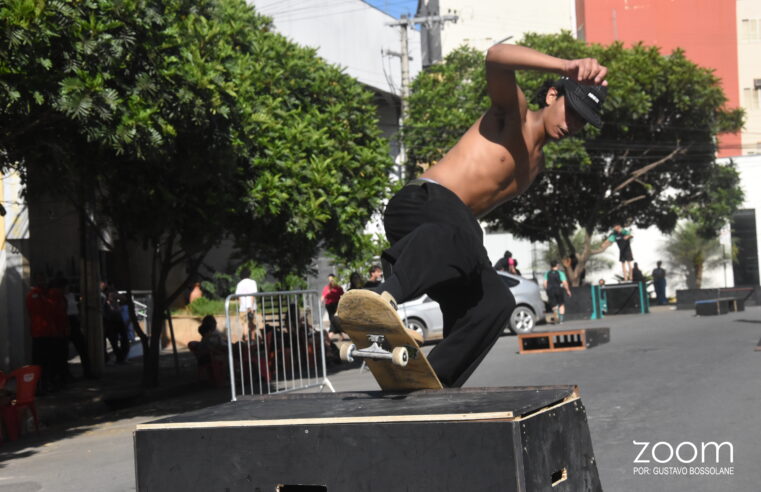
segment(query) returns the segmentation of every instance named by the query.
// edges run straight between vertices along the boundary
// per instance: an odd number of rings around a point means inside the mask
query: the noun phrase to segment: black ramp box
[[[376,392],[255,396],[138,426],[135,435],[137,491],[309,492],[480,491],[573,492],[602,490],[588,428],[586,412],[575,386],[551,386],[430,390],[399,394]]]

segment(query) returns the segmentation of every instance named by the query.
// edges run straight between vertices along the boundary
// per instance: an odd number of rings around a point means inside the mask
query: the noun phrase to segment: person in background
[[[109,342],[112,348],[116,363],[121,364],[126,363],[130,349],[129,337],[126,324],[123,319],[119,300],[119,296],[116,290],[109,290],[106,296],[106,300],[103,306],[103,319],[104,333],[105,337]],[[109,359],[108,352],[105,360]]]
[[[40,273],[34,273],[32,286],[26,296],[26,305],[30,321],[32,344],[32,363],[41,367],[40,389],[42,393],[57,390],[56,382],[59,378],[55,374],[56,367],[54,362],[55,352],[54,328],[51,318],[50,302],[47,296],[46,277]]]
[[[563,323],[565,311],[564,302],[564,293],[570,297],[572,295],[565,273],[559,270],[559,264],[557,260],[552,260],[550,265],[551,269],[545,274],[544,287],[547,293],[549,304],[553,311],[556,319],[558,323]]]
[[[639,268],[637,263],[636,262],[633,264],[632,275],[632,281],[637,282],[644,282],[645,280],[644,274],[642,272]]]
[[[203,297],[203,293],[201,287],[201,283],[199,282],[195,282],[189,296],[188,303],[192,303],[196,300]]]
[[[369,279],[364,283],[364,288],[371,288],[379,286],[382,282],[383,272],[381,266],[377,265],[373,265],[369,270]]]
[[[227,343],[225,337],[217,328],[217,323],[214,315],[206,315],[202,320],[201,324],[198,329],[198,332],[201,336],[201,341],[199,342],[197,355],[199,364],[206,364],[210,363],[213,354],[226,354]]]
[[[69,342],[69,337],[70,331],[64,290],[66,282],[62,272],[58,272],[49,285],[47,291],[50,313],[50,320],[52,324],[54,342],[53,355],[53,359],[55,379],[54,383],[59,387],[65,386],[67,382],[73,380],[73,376],[70,374],[68,364]]]
[[[335,275],[331,273],[328,276],[328,282],[323,289],[321,299],[324,304],[329,316],[330,324],[330,332],[341,336],[341,331],[334,321],[334,316],[340,299],[344,292],[342,288],[338,283]]]
[[[358,289],[363,288],[365,283],[359,273],[355,271],[351,273],[350,278],[348,290]]]
[[[515,259],[513,259],[512,254],[509,250],[504,253],[503,257],[496,262],[494,266],[495,270],[507,272],[512,274],[516,274],[516,267],[517,263]]]
[[[599,249],[592,252],[592,254],[597,254],[604,251],[614,243],[618,244],[619,252],[619,260],[622,266],[623,279],[625,283],[627,281],[632,281],[633,277],[632,265],[633,259],[633,255],[631,245],[631,239],[634,237],[628,229],[623,228],[621,224],[615,224],[613,231],[603,242]]]
[[[657,267],[652,271],[653,282],[654,286],[658,305],[663,305],[667,304],[666,291],[666,271],[662,267],[662,261],[657,261]]]
[[[80,358],[84,376],[85,378],[92,379],[95,377],[92,371],[89,358],[89,354],[87,350],[87,344],[84,335],[81,330],[79,311],[79,305],[77,297],[72,291],[70,286],[67,281],[64,285],[67,317],[69,326],[69,340],[74,346]]]
[[[600,290],[601,310],[603,314],[607,313],[607,294],[604,288],[606,284],[605,279],[599,279],[598,284]]]
[[[257,312],[257,304],[255,296],[245,294],[254,294],[258,293],[258,283],[253,279],[249,278],[249,272],[244,270],[242,273],[242,278],[236,286],[235,294],[242,296],[238,298],[239,322],[240,328],[246,327],[244,333],[248,333],[249,339],[258,339],[260,334],[260,327],[257,326],[256,316]]]

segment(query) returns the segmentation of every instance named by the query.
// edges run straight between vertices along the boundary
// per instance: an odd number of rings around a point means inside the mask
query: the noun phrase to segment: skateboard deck
[[[383,391],[403,391],[425,389],[442,389],[441,384],[427,359],[417,343],[389,303],[375,292],[357,289],[348,292],[341,297],[334,318],[338,325],[351,339],[351,343],[344,344],[341,348],[341,355],[344,360],[363,359]]]

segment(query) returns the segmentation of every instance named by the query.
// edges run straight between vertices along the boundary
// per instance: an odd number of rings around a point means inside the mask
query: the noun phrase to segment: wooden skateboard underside
[[[397,314],[390,305],[375,292],[364,290],[352,290],[341,296],[335,317],[339,326],[351,339],[358,349],[368,349],[372,344],[368,336],[380,335],[384,337],[383,347],[390,352],[396,347],[409,347],[410,357],[405,367],[399,367],[390,360],[365,358],[366,363],[383,391],[400,391],[424,389],[441,389],[442,386],[425,356],[403,325]]]

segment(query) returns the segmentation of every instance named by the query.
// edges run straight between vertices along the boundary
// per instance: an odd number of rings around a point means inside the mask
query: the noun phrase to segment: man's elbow
[[[485,60],[487,66],[492,63],[496,63],[498,58],[501,45],[494,45],[487,49]]]

